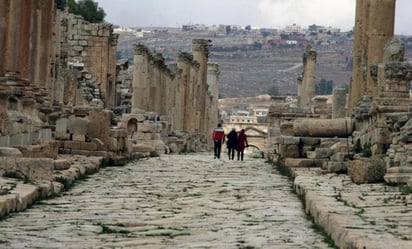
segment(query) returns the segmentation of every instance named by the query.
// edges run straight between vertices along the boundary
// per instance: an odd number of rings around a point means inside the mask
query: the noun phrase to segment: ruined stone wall
[[[102,23],[90,23],[84,21],[82,17],[67,13],[65,13],[62,18],[63,29],[62,40],[62,49],[63,56],[61,64],[65,64],[70,68],[75,68],[88,73],[80,76],[80,81],[86,81],[96,86],[99,91],[92,98],[103,100],[105,107],[112,107],[115,105],[116,89],[115,85],[116,65],[116,50],[118,35],[113,33],[112,24]]]
[[[179,53],[177,64],[167,66],[162,55],[158,54],[154,55],[143,45],[135,45],[135,50],[133,76],[133,86],[132,109],[137,110],[139,109],[154,112],[161,116],[162,121],[167,119],[169,131],[178,130],[185,131],[199,136],[203,138],[209,137],[210,130],[216,125],[217,118],[217,93],[211,92],[207,80],[207,59],[209,42],[204,40],[194,40],[193,45],[198,60],[195,60],[192,54],[184,52]],[[212,82],[213,84],[217,83],[216,75]]]

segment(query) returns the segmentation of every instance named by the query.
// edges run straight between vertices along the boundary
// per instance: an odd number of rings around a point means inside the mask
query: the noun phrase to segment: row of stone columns
[[[53,37],[56,33],[56,17],[54,9],[54,0],[2,0],[0,3],[0,31],[3,35],[0,39],[0,75],[4,75],[6,71],[16,72],[20,72],[21,77],[28,80],[33,85],[37,87],[50,88],[53,77],[53,70],[56,54],[55,43]]]
[[[178,54],[178,63],[170,68],[165,65],[162,55],[154,55],[143,45],[135,45],[133,80],[132,108],[155,112],[161,115],[165,115],[169,117],[171,130],[183,130],[194,134],[198,134],[207,139],[210,137],[209,134],[215,125],[218,119],[217,102],[218,97],[217,88],[219,71],[217,65],[213,64],[208,64],[209,41],[201,39],[195,39],[192,46],[193,54],[182,52]]]
[[[382,62],[383,50],[385,44],[393,37],[394,33],[395,8],[396,0],[357,0],[356,9],[355,27],[353,55],[353,71],[348,106],[348,113],[351,113],[354,108],[363,95],[376,96],[377,92],[377,84],[376,79],[371,75],[370,70],[372,65]]]

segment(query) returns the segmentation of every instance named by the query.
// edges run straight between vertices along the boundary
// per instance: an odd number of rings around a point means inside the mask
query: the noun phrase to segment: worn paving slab
[[[57,198],[42,201],[24,212],[13,214],[8,218],[0,222],[0,248],[281,248],[298,248],[317,249],[330,248],[323,240],[323,236],[315,232],[311,227],[312,223],[306,218],[301,202],[291,191],[291,184],[288,179],[280,175],[261,159],[246,158],[243,162],[224,160],[214,160],[210,154],[191,154],[187,155],[170,155],[133,162],[123,167],[102,169],[96,174],[77,184],[69,191]]]
[[[412,194],[403,194],[399,187],[389,186],[383,183],[358,185],[353,183],[347,175],[327,174],[323,174],[320,169],[312,168],[314,169],[305,168],[307,169],[294,169],[295,180],[294,184],[298,194],[304,197],[306,212],[314,216],[315,221],[323,227],[331,236],[337,245],[342,249],[365,249],[363,248],[382,249],[391,248],[408,249],[412,248]]]

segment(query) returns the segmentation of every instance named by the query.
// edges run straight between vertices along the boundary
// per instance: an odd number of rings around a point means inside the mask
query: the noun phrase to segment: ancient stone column
[[[55,55],[52,42],[53,42],[52,35],[56,32],[54,29],[54,17],[55,13],[54,4],[55,1],[51,0],[32,0],[31,20],[30,59],[30,78],[31,84],[43,88],[47,88],[49,93],[54,93],[51,82],[53,79],[53,62]]]
[[[293,121],[293,127],[294,135],[297,136],[320,137],[343,137],[350,136],[353,131],[353,127],[352,122],[350,118],[325,119],[301,118],[302,119],[297,119]]]
[[[147,106],[145,104],[149,102],[148,95],[149,97],[148,84],[150,75],[149,74],[149,70],[150,56],[151,56],[147,47],[138,43],[137,45],[134,45],[134,58],[133,79],[132,86],[133,90],[132,99],[132,109],[141,109],[146,110]]]
[[[208,40],[200,39],[194,39],[192,42],[192,47],[193,59],[199,63],[198,76],[197,88],[196,93],[196,101],[198,120],[197,118],[198,126],[198,132],[201,134],[206,134],[206,123],[204,122],[206,113],[206,105],[205,105],[208,88],[207,81],[207,67],[209,51],[210,42]]]
[[[219,78],[220,72],[218,64],[214,63],[208,63],[207,82],[209,87],[208,96],[206,103],[207,117],[207,123],[206,132],[208,131],[210,133],[219,121],[218,119],[219,115],[218,110],[219,86],[218,80]],[[212,145],[212,140],[210,135],[206,136],[207,141],[209,145]]]
[[[349,114],[358,101],[359,101],[362,94],[362,85],[366,84],[366,80],[363,76],[363,58],[364,50],[362,45],[365,35],[363,29],[365,25],[365,19],[364,12],[366,0],[357,0],[356,5],[355,23],[354,34],[353,57],[353,67],[349,98],[348,109]]]
[[[335,88],[333,92],[332,112],[332,119],[345,117],[346,112],[345,108],[346,104],[346,89],[342,88]]]
[[[20,72],[23,78],[29,78],[29,59],[30,37],[31,1],[29,0],[14,0],[10,2],[9,6],[8,25],[8,29],[6,41],[5,56],[4,70],[11,71]]]
[[[384,47],[387,42],[391,40],[394,34],[395,10],[395,5],[396,0],[366,0],[370,3],[368,26],[369,24],[367,35],[367,53],[368,63],[367,86],[366,93],[375,98],[377,94],[377,84],[376,79],[369,72],[372,65],[377,64],[382,62],[383,58]]]
[[[191,121],[193,118],[192,116],[194,115],[193,96],[191,80],[191,69],[193,62],[193,57],[190,53],[182,52],[178,56],[178,67],[180,71],[180,76],[181,82],[179,83],[181,90],[181,95],[177,98],[179,98],[180,110],[183,112],[180,126],[182,130],[187,131],[191,131]]]
[[[305,108],[310,107],[311,100],[315,95],[315,88],[316,66],[316,60],[317,54],[315,50],[313,49],[311,45],[308,45],[305,52],[303,56],[303,64],[304,70],[303,74],[301,90],[301,94],[298,98],[298,107]]]
[[[7,35],[5,35],[8,31],[8,24],[9,12],[10,0],[3,0],[1,1],[0,2],[0,34],[2,34],[0,37],[0,77],[4,75],[5,72],[4,67],[6,51],[6,47]]]
[[[116,34],[110,33],[109,50],[108,66],[107,85],[106,107],[110,108],[115,106],[116,104],[116,97],[117,93],[116,88],[116,63],[117,61],[116,54],[119,35],[120,34]]]
[[[154,67],[153,68],[153,80],[151,85],[150,86],[150,93],[149,91],[150,97],[149,96],[150,103],[148,104],[152,107],[151,110],[159,114],[163,114],[162,106],[161,104],[162,100],[166,98],[165,94],[165,90],[163,82],[163,69],[164,71],[166,66],[165,64],[165,60],[162,55],[163,54],[156,53],[158,54],[154,55],[153,62]]]

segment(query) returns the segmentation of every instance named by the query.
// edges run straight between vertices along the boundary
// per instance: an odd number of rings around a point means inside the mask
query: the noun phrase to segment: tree
[[[280,96],[280,94],[279,90],[277,86],[272,86],[274,87],[270,87],[267,91],[266,93],[272,96]]]
[[[78,15],[82,16],[85,20],[91,23],[96,23],[103,22],[106,15],[105,11],[100,7],[99,8],[98,3],[92,0],[81,0],[77,2],[74,0],[69,0],[68,3],[69,12]]]
[[[315,87],[315,91],[317,95],[325,95],[332,94],[333,88],[333,81],[331,80],[320,79],[322,80],[316,84]]]
[[[227,25],[225,28],[226,34],[229,35],[231,33],[232,29],[230,25]]]

